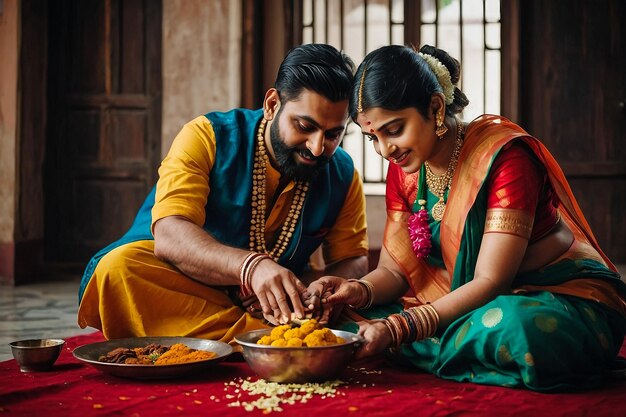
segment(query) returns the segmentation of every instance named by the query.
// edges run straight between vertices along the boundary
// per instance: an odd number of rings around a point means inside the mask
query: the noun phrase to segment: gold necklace
[[[429,165],[428,160],[424,162],[426,170],[426,183],[428,188],[435,196],[439,197],[439,201],[432,206],[431,213],[434,220],[439,221],[443,218],[446,206],[446,202],[444,200],[444,196],[446,189],[451,187],[453,177],[457,164],[463,140],[463,130],[462,123],[457,120],[457,132],[454,149],[446,172],[441,175],[434,174]]]
[[[276,262],[287,248],[301,213],[309,186],[309,183],[305,181],[297,181],[295,187],[295,192],[289,212],[278,237],[271,251],[268,251],[265,240],[266,186],[266,174],[268,157],[265,145],[264,135],[267,119],[262,119],[257,134],[257,146],[254,157],[251,205],[251,219],[249,249],[261,253],[267,253]]]

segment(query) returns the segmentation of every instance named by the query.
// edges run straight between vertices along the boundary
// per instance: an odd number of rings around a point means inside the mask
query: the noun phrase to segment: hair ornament
[[[454,87],[452,83],[450,73],[446,67],[435,57],[431,55],[418,52],[418,55],[424,59],[435,75],[442,88],[445,99],[445,104],[448,105],[452,104],[454,100]],[[359,89],[359,104],[361,93]]]
[[[366,69],[364,65],[360,81],[358,93],[357,113],[361,113],[363,111],[362,100],[362,95],[364,80]]]

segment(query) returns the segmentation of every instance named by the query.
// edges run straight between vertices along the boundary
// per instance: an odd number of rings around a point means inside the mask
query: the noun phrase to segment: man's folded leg
[[[90,326],[101,330],[107,339],[143,336],[189,336],[231,342],[235,335],[251,330],[269,327],[261,320],[253,317],[234,303],[223,288],[204,285],[184,275],[173,266],[156,258],[154,254],[154,241],[144,240],[126,244],[111,251],[100,260],[85,290],[78,312],[78,324],[82,327]]]

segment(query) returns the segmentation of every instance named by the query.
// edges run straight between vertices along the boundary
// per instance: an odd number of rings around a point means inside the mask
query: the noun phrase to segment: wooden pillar
[[[0,18],[0,55],[2,59],[0,63],[0,284],[15,285],[15,238],[16,194],[18,190],[17,177],[16,152],[18,148],[18,75],[19,47],[19,2],[15,0],[4,0]]]

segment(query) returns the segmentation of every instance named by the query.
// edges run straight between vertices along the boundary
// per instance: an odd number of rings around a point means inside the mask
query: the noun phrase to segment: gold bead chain
[[[271,251],[267,250],[265,238],[266,190],[266,174],[268,157],[265,145],[264,135],[267,119],[262,119],[257,134],[257,146],[254,158],[251,204],[251,217],[249,249],[261,253],[267,253],[274,261],[278,261],[287,248],[295,230],[296,225],[300,216],[306,195],[309,187],[309,183],[304,181],[297,181],[295,187],[295,192],[289,212],[278,237]]]
[[[446,205],[444,201],[444,195],[447,188],[450,188],[460,153],[463,140],[463,127],[461,122],[457,120],[457,132],[455,146],[446,172],[441,175],[434,174],[429,165],[428,160],[424,162],[426,170],[426,182],[427,186],[435,196],[439,197],[439,201],[431,208],[431,214],[434,220],[440,221],[443,217],[445,211]]]

